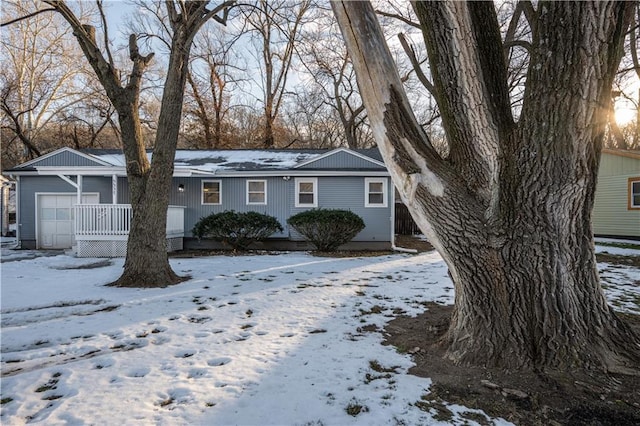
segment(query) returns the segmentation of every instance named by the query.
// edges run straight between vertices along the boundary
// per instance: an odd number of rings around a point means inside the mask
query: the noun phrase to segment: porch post
[[[116,204],[118,203],[117,196],[118,198],[117,179],[117,175],[113,174],[112,177],[112,204]]]
[[[82,202],[83,176],[81,175],[77,175],[77,204],[82,204]]]

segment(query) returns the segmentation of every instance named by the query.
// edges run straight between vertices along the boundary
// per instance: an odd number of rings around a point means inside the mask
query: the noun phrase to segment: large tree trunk
[[[608,307],[598,279],[590,219],[613,75],[620,59],[620,48],[630,7],[622,3],[540,3],[521,118],[517,124],[512,120],[500,35],[493,5],[485,2],[418,2],[414,5],[425,35],[437,99],[451,154],[443,159],[436,151],[414,117],[370,3],[336,1],[332,3],[354,65],[374,136],[401,196],[416,221],[446,261],[455,286],[455,307],[449,330],[443,340],[449,358],[458,364],[523,368],[572,367],[616,370],[637,369],[640,361],[640,340]]]

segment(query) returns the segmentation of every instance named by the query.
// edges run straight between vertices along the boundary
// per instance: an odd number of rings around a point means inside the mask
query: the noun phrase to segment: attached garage
[[[61,194],[41,193],[36,195],[37,221],[37,248],[42,249],[69,249],[75,244],[74,231],[74,214],[73,207],[77,202],[77,198],[76,194]],[[82,203],[88,203],[93,204],[99,202],[99,194],[84,194],[82,197]]]

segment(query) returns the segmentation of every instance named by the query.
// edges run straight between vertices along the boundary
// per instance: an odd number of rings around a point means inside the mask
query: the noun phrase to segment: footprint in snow
[[[226,365],[232,361],[232,359],[227,357],[218,357],[220,358],[216,358],[208,360],[207,363],[210,367],[214,367]]]
[[[157,337],[151,341],[152,344],[157,345],[161,345],[166,343],[170,341],[171,340],[169,337],[163,336],[159,336]]]
[[[94,369],[98,369],[98,370],[111,367],[114,365],[114,359],[109,357],[104,357],[94,364]]]
[[[140,378],[144,377],[150,372],[150,368],[146,367],[137,367],[139,368],[135,368],[131,369],[125,373],[126,376],[132,378]]]
[[[295,333],[284,333],[279,335],[281,336],[279,337],[291,337],[295,336]]]
[[[251,333],[245,332],[241,333],[235,338],[235,341],[243,341],[248,339],[251,335]]]
[[[256,331],[255,334],[259,336],[263,336],[268,334],[268,332],[266,331]]]
[[[204,377],[207,375],[207,370],[202,368],[194,368],[190,370],[189,371],[187,378],[192,379],[196,379]]]
[[[201,316],[193,315],[188,318],[188,321],[191,323],[199,324],[211,321],[212,319],[211,317],[205,316]]]
[[[193,350],[182,350],[177,352],[173,355],[177,358],[188,358],[194,355],[197,351]]]
[[[123,340],[114,344],[110,349],[116,351],[128,351],[144,347],[150,343],[146,339],[142,338],[138,338],[136,339],[131,339]]]

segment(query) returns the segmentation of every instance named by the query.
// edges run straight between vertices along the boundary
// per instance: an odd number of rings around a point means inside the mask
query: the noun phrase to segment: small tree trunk
[[[270,115],[267,114],[265,117],[265,122],[263,144],[264,148],[274,148],[275,144],[275,140],[273,132],[273,121]]]
[[[216,149],[222,146],[222,119],[220,109],[216,105],[215,114],[214,126],[213,137],[213,142],[211,146],[212,148]]]
[[[160,197],[153,197],[161,191],[166,191],[166,187],[162,187],[156,182],[153,186],[149,180],[145,192],[139,198],[140,202],[132,202],[133,218],[127,248],[127,253],[122,276],[111,285],[123,287],[164,287],[184,281],[169,266],[166,242],[166,219],[167,203]],[[132,190],[132,199],[135,194]]]
[[[183,281],[171,268],[168,259],[166,240],[166,229],[169,194],[173,175],[176,144],[172,142],[177,140],[182,112],[182,102],[174,102],[180,99],[185,88],[189,53],[189,46],[185,46],[185,40],[177,35],[173,39],[170,59],[163,94],[151,166],[149,167],[143,146],[139,143],[137,152],[130,152],[127,158],[139,158],[138,162],[133,162],[127,165],[127,171],[130,184],[131,200],[133,212],[132,226],[130,231],[123,274],[113,285],[127,287],[163,287]],[[137,115],[132,114],[131,127],[127,133],[123,127],[123,134],[140,134],[139,122],[136,126]],[[135,144],[124,143],[125,148]]]

